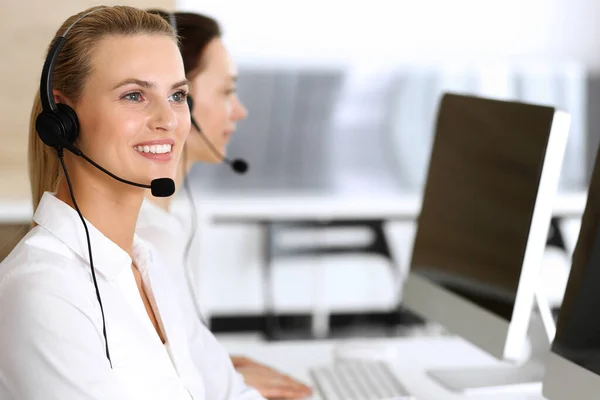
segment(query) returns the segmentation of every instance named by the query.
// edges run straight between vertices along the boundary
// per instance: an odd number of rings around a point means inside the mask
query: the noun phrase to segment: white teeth
[[[172,145],[168,144],[165,144],[161,145],[148,145],[140,146],[142,145],[134,146],[134,150],[145,153],[159,154],[163,154],[171,152]]]

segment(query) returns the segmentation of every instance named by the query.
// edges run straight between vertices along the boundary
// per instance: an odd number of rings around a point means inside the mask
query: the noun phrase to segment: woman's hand
[[[243,376],[247,385],[255,389],[264,397],[268,399],[300,399],[308,397],[312,395],[312,389],[309,387],[271,368],[244,357],[232,356],[231,359],[237,372]]]

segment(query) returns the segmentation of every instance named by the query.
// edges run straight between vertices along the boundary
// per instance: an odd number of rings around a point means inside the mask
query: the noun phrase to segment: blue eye
[[[175,93],[171,96],[172,100],[178,103],[182,103],[186,101],[188,93],[187,92],[182,90]]]
[[[142,94],[139,92],[133,92],[125,95],[121,98],[134,102],[138,102],[142,101]]]

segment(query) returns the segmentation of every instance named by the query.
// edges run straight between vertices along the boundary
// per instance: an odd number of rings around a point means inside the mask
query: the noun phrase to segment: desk
[[[422,197],[415,195],[380,196],[353,196],[330,194],[308,194],[257,193],[236,195],[205,195],[198,200],[199,217],[209,225],[234,224],[243,225],[259,225],[262,233],[261,270],[262,301],[266,318],[266,333],[271,338],[277,338],[280,332],[276,325],[274,290],[272,283],[272,267],[274,255],[281,252],[277,250],[275,234],[278,225],[303,222],[307,224],[306,229],[329,229],[322,223],[331,222],[346,228],[368,229],[367,233],[376,234],[376,245],[371,247],[371,251],[378,251],[391,259],[390,248],[384,234],[378,235],[383,231],[385,223],[395,221],[413,223],[420,211]],[[328,327],[326,307],[318,300],[325,296],[322,291],[316,294],[313,303],[313,320],[312,331],[314,336],[322,337],[326,336]],[[335,253],[340,254],[347,254],[354,250],[344,244],[337,253],[331,246],[321,244],[308,246],[304,255],[313,256]],[[399,262],[390,263],[393,276],[399,275]]]
[[[393,345],[400,356],[389,362],[404,385],[420,400],[464,400],[466,397],[447,391],[429,378],[425,371],[431,368],[444,368],[495,365],[498,361],[459,337],[420,337],[416,338],[378,339],[374,341],[352,339],[352,342],[386,344]],[[218,337],[219,341],[224,345],[231,354],[241,354],[257,360],[312,385],[309,375],[309,367],[331,363],[333,351],[336,345],[345,342],[340,340],[293,342],[246,342]],[[540,391],[530,391],[526,393],[512,394],[487,394],[480,396],[469,396],[468,400],[544,400]],[[313,400],[321,399],[316,392]]]
[[[420,212],[421,206],[421,197],[417,194],[402,194],[373,196],[336,194],[276,193],[257,193],[235,194],[205,194],[197,200],[199,213],[206,227],[245,225],[261,227],[263,238],[260,242],[263,247],[259,255],[262,280],[262,303],[268,319],[274,314],[273,288],[271,286],[271,241],[269,231],[271,226],[283,223],[308,222],[316,224],[329,221],[356,221],[357,225],[362,221],[371,220],[383,223],[393,222],[405,223],[405,226],[413,226]],[[587,199],[587,192],[560,193],[555,197],[553,215],[556,219],[567,218],[581,218]],[[401,235],[399,240],[388,239],[393,250],[398,269],[405,270],[405,255],[410,253],[410,244],[412,232],[412,227],[406,235]],[[326,309],[318,302],[325,295],[317,293],[314,301],[313,315],[317,317],[313,326],[313,332],[326,332],[326,327],[323,322],[318,328],[318,320],[325,321],[327,310],[317,313],[318,308]],[[562,274],[558,274],[561,280],[548,291],[552,294],[557,293],[553,298],[553,304],[559,304],[563,294]],[[560,245],[564,235],[558,235]]]
[[[209,194],[198,199],[199,210],[214,223],[252,222],[258,220],[285,220],[346,218],[383,219],[389,220],[404,219],[415,219],[420,211],[421,199],[420,195],[403,195],[380,197],[368,197],[327,194],[319,195],[254,193],[256,194]],[[21,199],[0,199],[0,223],[26,223],[30,221],[32,214],[30,198]],[[554,217],[581,217],[587,198],[587,192],[562,193],[555,198]],[[175,199],[177,203],[184,203],[188,200],[180,198]]]
[[[332,194],[326,195],[304,194],[256,193],[254,194],[211,194],[205,195],[198,199],[198,208],[212,223],[253,223],[259,221],[286,221],[309,220],[351,219],[415,220],[418,215],[421,207],[421,196],[416,194],[377,196],[353,196]],[[576,218],[581,217],[587,200],[587,192],[562,193],[556,196],[552,214],[556,217]]]

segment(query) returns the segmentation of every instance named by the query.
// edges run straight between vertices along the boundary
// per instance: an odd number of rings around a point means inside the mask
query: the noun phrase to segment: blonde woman
[[[153,247],[133,234],[146,190],[156,179],[173,180],[190,127],[190,116],[186,101],[189,86],[173,28],[161,18],[133,7],[94,7],[67,19],[59,29],[48,51],[57,57],[33,107],[29,139],[29,158],[35,226],[0,265],[0,398],[4,400],[57,399],[123,400],[262,399],[258,393],[246,387],[236,374],[230,360],[208,331],[201,331],[202,343],[189,343],[181,322],[182,316],[161,262]],[[191,354],[211,349],[214,356],[202,370],[191,359]]]

